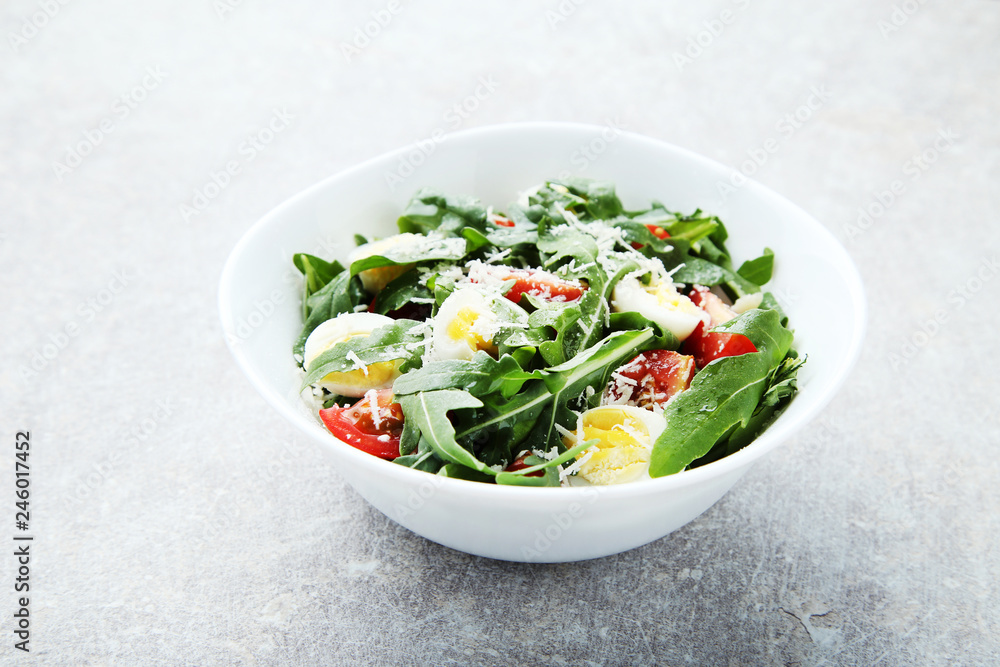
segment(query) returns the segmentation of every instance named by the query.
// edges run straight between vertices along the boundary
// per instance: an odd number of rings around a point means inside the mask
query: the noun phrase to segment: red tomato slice
[[[375,456],[390,460],[398,457],[404,417],[399,403],[392,402],[393,396],[390,389],[378,391],[376,414],[372,409],[371,402],[366,396],[354,405],[346,408],[334,407],[319,410],[320,418],[331,433],[346,443]]]
[[[670,238],[670,234],[666,230],[659,226],[654,224],[646,224],[647,229],[655,236],[659,239],[663,240],[664,239]]]
[[[629,404],[645,407],[655,403],[662,407],[675,395],[688,388],[696,372],[694,357],[663,349],[647,351],[639,354],[626,364],[617,369],[605,391],[604,398],[606,403],[621,403],[624,398]]]
[[[515,223],[511,220],[498,215],[494,218],[494,223],[499,226],[506,227],[514,227]]]
[[[681,346],[681,351],[694,357],[699,369],[718,358],[729,356],[735,356],[758,351],[752,342],[745,335],[706,331],[730,320],[736,317],[736,313],[717,295],[704,286],[696,286],[689,294],[690,300],[710,315],[711,321],[707,328],[702,321]]]
[[[549,301],[570,302],[580,299],[588,287],[578,281],[572,281],[564,280],[546,271],[523,269],[517,269],[506,267],[497,267],[490,273],[500,280],[516,280],[515,284],[505,295],[506,299],[519,304],[522,294],[529,294],[535,297]]]
[[[681,352],[693,356],[699,369],[719,358],[757,352],[756,348],[750,339],[739,333],[706,332],[704,322],[699,322],[692,334],[685,340],[681,347]]]

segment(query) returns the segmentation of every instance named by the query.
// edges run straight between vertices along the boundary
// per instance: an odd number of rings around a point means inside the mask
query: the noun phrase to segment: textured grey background
[[[164,2],[7,0],[0,11],[0,335],[3,445],[0,450],[1,541],[13,533],[12,455],[14,430],[31,428],[33,441],[32,655],[13,650],[13,557],[0,554],[0,661],[6,664],[880,664],[994,664],[1000,659],[997,380],[997,269],[1000,160],[1000,3],[993,1],[706,2],[403,2],[391,22],[348,62],[340,46],[388,2]],[[367,506],[309,444],[269,409],[244,380],[225,348],[216,314],[216,286],[225,257],[250,224],[289,196],[340,169],[450,126],[448,109],[474,93],[481,76],[498,84],[460,126],[538,119],[609,122],[692,149],[736,168],[771,137],[778,147],[755,176],[813,214],[843,240],[866,281],[872,311],[866,348],[846,387],[808,431],[757,466],[716,507],[676,534],[629,553],[582,564],[520,566],[452,552],[403,530]],[[185,220],[180,211],[232,159],[242,170],[200,213]],[[250,161],[240,142],[265,127],[277,107],[295,118]],[[68,174],[55,166],[104,119],[113,129]],[[904,190],[863,229],[857,216],[897,179]],[[126,117],[120,99],[142,82],[149,68],[161,70]],[[699,38],[706,46],[688,63],[675,58]],[[790,134],[778,125],[797,110],[805,120]],[[715,37],[708,30],[727,8],[732,21]],[[956,134],[944,151],[932,149],[940,131]],[[824,96],[802,112],[814,87]]]

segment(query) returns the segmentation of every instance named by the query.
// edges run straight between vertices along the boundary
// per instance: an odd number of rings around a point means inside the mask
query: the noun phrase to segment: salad
[[[533,486],[606,485],[673,474],[718,460],[746,446],[776,418],[796,393],[796,374],[803,361],[792,347],[793,334],[775,297],[761,289],[771,278],[775,255],[769,250],[735,268],[726,248],[727,230],[720,219],[698,212],[680,216],[656,201],[643,210],[625,210],[611,183],[581,179],[546,182],[526,192],[501,214],[474,198],[421,189],[398,219],[399,234],[375,240],[356,235],[357,248],[342,263],[297,253],[292,260],[304,277],[303,328],[292,352],[303,373],[302,390],[329,431],[342,441],[375,456],[428,473],[490,483]]]

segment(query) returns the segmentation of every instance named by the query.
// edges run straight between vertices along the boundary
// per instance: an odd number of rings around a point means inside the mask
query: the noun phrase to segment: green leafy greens
[[[355,237],[367,249],[348,267],[307,254],[295,254],[292,261],[303,277],[303,328],[292,348],[300,361],[306,339],[319,324],[343,314],[367,310],[394,318],[369,334],[340,341],[310,361],[302,382],[303,390],[330,374],[360,370],[374,363],[397,362],[401,371],[391,389],[404,417],[397,464],[448,477],[501,484],[558,487],[571,472],[563,469],[597,442],[577,442],[574,434],[580,412],[597,405],[616,371],[639,354],[651,350],[677,350],[682,346],[675,334],[638,312],[615,308],[615,287],[625,278],[647,281],[658,274],[681,286],[708,286],[731,300],[759,292],[772,278],[776,259],[771,249],[735,268],[726,246],[728,231],[720,218],[698,211],[681,216],[655,201],[642,210],[626,210],[610,183],[580,178],[543,183],[501,218],[474,198],[448,195],[426,188],[417,192],[396,223],[402,236],[380,241]],[[661,406],[666,428],[652,445],[649,472],[654,478],[713,462],[746,446],[774,421],[796,394],[796,374],[804,361],[793,349],[787,317],[771,294],[764,293],[760,305],[713,329],[713,333],[746,336],[757,351],[718,358],[700,369],[689,386]],[[475,281],[473,268],[481,272],[504,269],[494,284],[477,287],[502,295],[519,283],[525,273],[579,287],[576,298],[557,298],[543,289],[525,290],[516,303],[497,297],[490,306],[502,323],[493,334],[492,346],[463,358],[438,358],[434,348],[435,318],[451,294]],[[393,266],[392,280],[376,293],[367,293],[361,273]],[[327,406],[344,398],[323,394]],[[508,469],[519,456],[520,469]]]

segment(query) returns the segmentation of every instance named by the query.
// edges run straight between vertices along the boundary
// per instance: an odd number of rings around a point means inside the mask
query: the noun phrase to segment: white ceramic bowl
[[[530,123],[492,126],[463,132],[391,152],[331,177],[292,198],[256,223],[235,247],[225,267],[220,286],[221,320],[231,351],[253,385],[280,414],[322,446],[345,479],[376,508],[405,527],[433,541],[468,553],[514,561],[561,562],[589,559],[618,553],[663,537],[694,519],[722,497],[754,463],[806,425],[835,394],[858,356],[864,335],[866,308],[861,280],[846,252],[822,225],[787,200],[752,181],[720,200],[718,182],[730,183],[731,170],[696,154],[659,141],[605,127],[558,123]],[[396,233],[395,220],[418,187],[431,186],[449,193],[474,195],[500,209],[514,200],[519,192],[547,178],[571,174],[612,180],[628,209],[643,206],[655,197],[672,210],[689,212],[699,207],[721,217],[730,231],[729,248],[737,262],[757,256],[765,245],[776,252],[776,271],[768,288],[780,298],[796,331],[796,348],[810,356],[800,375],[800,392],[785,413],[754,443],[731,456],[701,468],[658,479],[597,489],[505,487],[437,477],[375,458],[335,439],[298,398],[299,377],[289,351],[301,327],[300,282],[290,259],[296,251],[343,259],[353,246],[353,233],[375,236]]]

